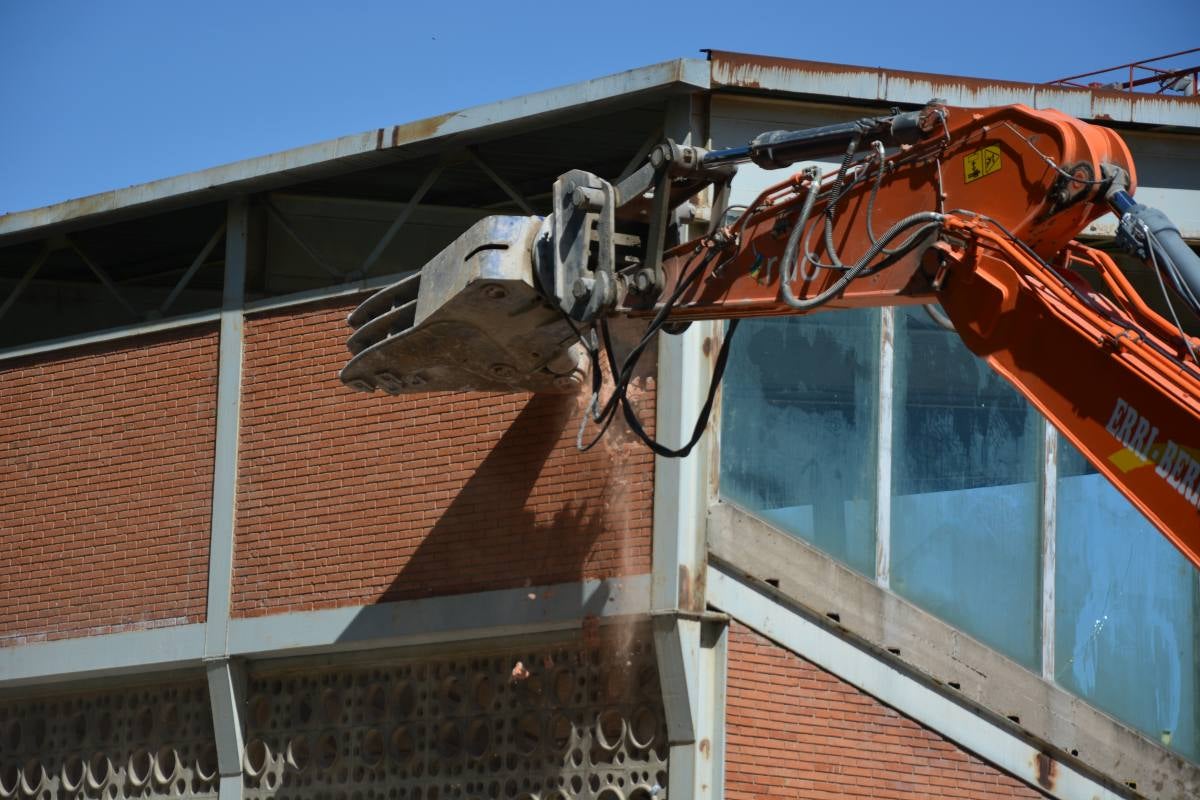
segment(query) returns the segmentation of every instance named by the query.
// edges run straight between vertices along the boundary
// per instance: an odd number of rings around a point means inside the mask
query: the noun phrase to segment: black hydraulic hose
[[[801,221],[793,229],[789,237],[783,258],[784,267],[781,271],[782,294],[785,302],[789,307],[799,310],[810,310],[825,303],[842,292],[849,283],[861,274],[891,241],[907,230],[917,225],[930,229],[940,227],[945,215],[935,212],[916,212],[894,223],[867,251],[857,262],[846,270],[837,281],[815,297],[803,299],[796,297],[791,288],[792,266],[795,260],[803,226],[807,219],[804,209],[811,211],[811,205],[807,196],[801,215]]]
[[[834,183],[831,188],[831,197],[824,211],[825,220],[824,233],[824,240],[827,252],[834,267],[838,269],[845,269],[845,265],[840,261],[833,239],[833,227],[837,206],[842,197],[845,184],[845,176],[860,143],[860,137],[856,135],[849,142]]]
[[[793,226],[786,244],[780,271],[781,287],[785,302],[792,307],[797,307],[793,304],[799,301],[792,292],[791,284],[795,277],[798,245],[806,227],[819,192],[818,172],[814,167],[806,171],[810,180],[809,187],[798,218]]]

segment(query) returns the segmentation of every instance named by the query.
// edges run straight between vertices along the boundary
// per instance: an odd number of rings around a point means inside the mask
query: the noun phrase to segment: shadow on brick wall
[[[612,476],[604,469],[587,469],[598,461],[560,446],[564,436],[573,437],[577,399],[572,396],[534,395],[526,404],[446,507],[377,602],[477,591],[501,587],[578,581],[587,576],[587,563],[604,526]]]

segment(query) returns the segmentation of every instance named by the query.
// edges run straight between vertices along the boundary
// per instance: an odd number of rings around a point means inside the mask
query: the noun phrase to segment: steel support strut
[[[724,672],[726,619],[706,613],[705,593],[707,560],[705,529],[708,495],[708,448],[700,445],[685,458],[656,457],[651,612],[669,742],[669,796],[677,798],[718,798],[723,796],[723,754]],[[675,448],[689,440],[691,425],[703,403],[712,368],[704,352],[704,339],[711,325],[694,325],[679,336],[659,336],[656,431],[660,442]],[[693,122],[693,98],[680,98],[669,105],[665,132],[686,146],[702,143],[703,131]]]

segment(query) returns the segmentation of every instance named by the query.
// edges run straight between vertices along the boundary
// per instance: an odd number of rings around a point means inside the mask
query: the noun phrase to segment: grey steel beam
[[[305,239],[293,228],[286,218],[274,205],[269,198],[265,198],[262,203],[268,214],[280,227],[301,249],[317,267],[333,277],[344,278],[344,273],[331,265],[307,243]]]
[[[506,180],[501,176],[484,160],[475,147],[466,148],[469,156],[485,175],[489,178],[510,197],[515,204],[527,215],[535,215],[535,212],[522,195]]]
[[[153,333],[220,321],[222,313],[218,310],[180,316],[165,320],[138,323],[93,333],[66,337],[32,344],[0,349],[0,362],[21,357],[145,335]],[[381,288],[397,280],[397,275],[393,274],[319,289],[260,299],[245,304],[245,312],[250,313],[320,302],[333,298],[359,294]]]
[[[875,578],[878,584],[885,588],[890,587],[891,553],[891,504],[892,480],[894,371],[895,356],[894,347],[896,320],[895,307],[881,309],[879,352],[879,401],[876,425],[876,442],[877,446],[875,528],[876,533],[875,564]]]
[[[723,787],[716,776],[720,755],[714,753],[716,711],[712,707],[720,695],[714,687],[716,655],[705,643],[724,639],[710,631],[724,628],[724,622],[706,616],[706,567],[705,516],[709,498],[709,468],[712,438],[708,433],[686,458],[656,458],[653,524],[651,605],[657,662],[659,666],[670,749],[669,778],[671,795],[705,800],[723,797]],[[703,350],[718,337],[713,323],[694,323],[682,335],[659,335],[656,407],[656,437],[669,447],[684,445],[702,407],[711,376],[711,363]],[[665,135],[681,143],[706,144],[706,122],[700,97],[682,96],[669,100],[663,127]]]
[[[695,613],[704,611],[703,576],[705,561],[704,530],[708,487],[707,468],[710,437],[706,438],[685,458],[655,458],[655,491],[652,556],[653,568],[652,607],[655,613],[680,610]],[[656,437],[668,446],[678,447],[687,441],[704,399],[712,369],[703,352],[704,338],[712,332],[709,324],[698,323],[676,336],[663,334],[658,337],[658,372],[656,404]],[[691,97],[680,97],[669,104],[664,130],[679,143],[703,142],[703,133],[694,122]]]
[[[1051,797],[1085,800],[1116,800],[1126,795],[1114,784],[1102,781],[1069,756],[1043,750],[1025,738],[984,718],[966,703],[959,702],[904,671],[780,603],[760,588],[748,584],[716,565],[710,571],[710,589],[713,604],[747,626],[942,735]]]
[[[208,663],[241,658],[261,659],[481,640],[578,629],[584,617],[607,620],[649,616],[650,576],[644,574],[601,580],[545,585],[368,605],[232,619],[228,626],[228,652],[207,657]],[[205,662],[205,622],[141,631],[132,631],[0,647],[0,690],[180,668],[199,669]]]
[[[669,781],[672,792],[700,800],[724,797],[724,723],[728,619],[724,615],[709,613],[690,618],[671,613],[655,615],[653,619],[659,677],[663,693],[669,748]]]
[[[247,198],[238,198],[228,203],[226,230],[226,252],[222,307],[220,317],[218,379],[216,409],[216,424],[205,640],[204,653],[206,658],[226,657],[234,548],[234,531],[243,351],[244,287],[249,245],[249,204]]]
[[[165,670],[200,667],[205,627],[201,622],[160,628],[23,644],[10,644],[0,647],[0,690],[70,681],[80,681],[126,674],[147,673]]]
[[[444,164],[439,163],[428,174],[377,243],[358,270],[351,273],[350,277],[361,277],[367,275],[384,252],[393,239],[419,205],[429,190],[434,185],[444,169]]]
[[[220,241],[226,229],[226,222],[222,222],[206,243],[198,255],[194,259],[158,309],[159,314],[165,313],[186,287],[212,251]]]
[[[240,662],[226,658],[206,661],[205,667],[211,707],[218,762],[219,782],[219,800],[239,800],[243,795],[242,756],[244,749],[245,721],[244,717],[246,678],[244,667]]]
[[[141,318],[143,315],[129,303],[105,271],[88,256],[78,244],[70,237],[66,237],[66,241],[69,246],[117,301],[123,307],[135,318]]]
[[[257,658],[324,652],[410,646],[576,629],[584,617],[609,618],[647,615],[649,608],[649,576],[637,575],[596,581],[518,588],[365,606],[346,607],[231,620],[229,635],[229,654]]]
[[[240,666],[227,657],[233,570],[240,409],[244,340],[244,304],[245,280],[249,258],[251,228],[250,205],[246,197],[230,200],[227,209],[225,266],[220,319],[216,424],[204,653],[220,773],[219,800],[240,800],[242,793],[241,763],[243,748],[242,714],[245,678]]]
[[[621,181],[643,166],[653,148],[663,141],[664,137],[663,129],[659,127],[654,130],[642,143],[618,175],[614,183]]]
[[[1050,421],[1042,420],[1044,429],[1043,433],[1041,483],[1041,601],[1040,605],[1041,621],[1041,669],[1043,678],[1050,681],[1055,680],[1056,594],[1056,553],[1058,464],[1059,434]]]
[[[0,306],[0,318],[1,320],[19,298],[24,290],[44,265],[50,254],[52,248],[48,245],[44,245],[39,253],[8,296]]]
[[[709,591],[712,605],[748,623],[736,609],[721,604],[714,596],[713,573],[722,570],[753,586],[772,601],[780,618],[797,611],[822,624],[832,617],[827,626],[836,636],[890,664],[896,675],[917,676],[936,691],[969,705],[978,714],[1049,752],[1069,753],[1095,774],[1140,787],[1163,787],[1156,797],[1200,797],[1200,767],[1093,707],[1083,699],[1054,684],[827,555],[810,544],[780,530],[731,504],[718,502],[710,510],[708,537],[710,548]],[[932,729],[950,735],[937,724],[927,723]]]

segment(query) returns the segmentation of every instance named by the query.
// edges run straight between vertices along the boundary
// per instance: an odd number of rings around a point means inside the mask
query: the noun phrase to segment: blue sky
[[[702,47],[847,63],[1037,82],[1200,45],[1200,4],[1195,0],[1060,2],[1054,0],[925,4],[818,2],[690,2],[526,3],[209,0],[199,2],[0,0],[0,213],[29,208],[594,77],[681,56],[699,57]]]

